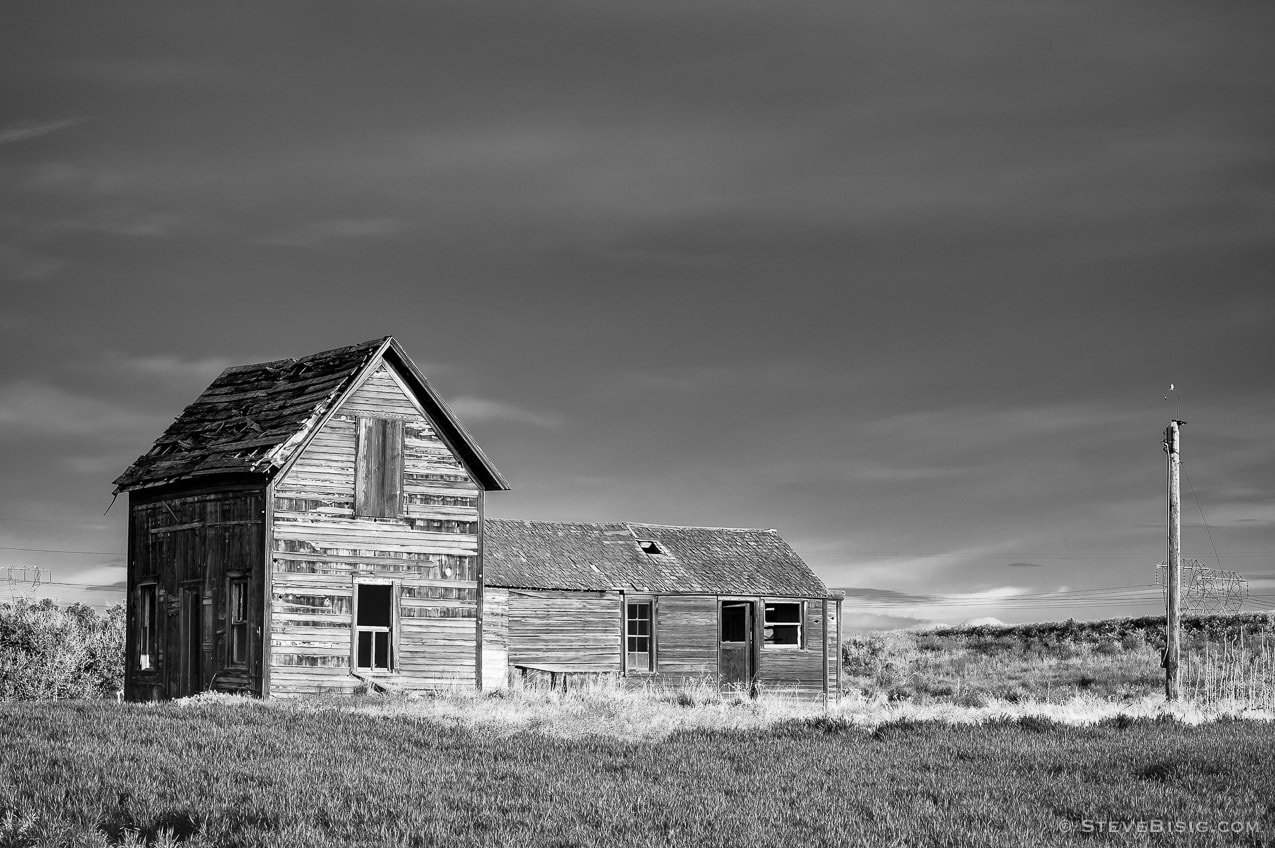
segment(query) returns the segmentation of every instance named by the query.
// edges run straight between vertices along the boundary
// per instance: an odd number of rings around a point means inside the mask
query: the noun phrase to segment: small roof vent
[[[645,539],[638,539],[637,543],[640,549],[645,553],[649,555],[662,555],[666,552],[653,540]]]

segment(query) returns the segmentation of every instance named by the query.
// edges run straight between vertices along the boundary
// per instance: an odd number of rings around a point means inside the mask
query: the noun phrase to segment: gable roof
[[[259,473],[271,477],[297,453],[326,417],[383,360],[398,373],[432,421],[441,437],[448,443],[477,482],[487,490],[506,490],[509,486],[392,336],[301,357],[227,368],[174,421],[148,451],[115,480],[116,493],[205,476],[229,473]]]
[[[484,583],[492,587],[602,591],[618,589],[641,592],[758,595],[797,597],[832,597],[823,583],[775,530],[685,527],[632,523],[570,523],[490,519],[484,521]],[[661,553],[644,553],[638,542],[654,541]]]

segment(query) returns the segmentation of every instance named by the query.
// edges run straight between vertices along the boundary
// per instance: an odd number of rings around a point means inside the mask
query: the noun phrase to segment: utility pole
[[[1179,663],[1180,653],[1180,602],[1181,556],[1180,475],[1179,431],[1184,422],[1173,418],[1165,431],[1164,449],[1168,455],[1168,550],[1167,573],[1166,648],[1162,664],[1166,672],[1166,700],[1176,701],[1180,695]]]

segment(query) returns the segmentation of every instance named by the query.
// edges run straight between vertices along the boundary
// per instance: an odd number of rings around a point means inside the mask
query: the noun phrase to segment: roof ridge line
[[[625,521],[620,523],[632,526],[674,529],[702,530],[737,531],[779,533],[775,528],[709,526],[699,525],[681,525]]]

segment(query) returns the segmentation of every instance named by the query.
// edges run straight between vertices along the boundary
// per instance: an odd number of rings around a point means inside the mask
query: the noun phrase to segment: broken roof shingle
[[[306,356],[227,368],[182,412],[153,445],[114,481],[117,492],[216,474],[237,473],[272,473],[282,466],[315,425],[335,405],[378,354],[392,360],[436,423],[484,487],[502,490],[509,487],[391,336],[382,338]]]
[[[573,523],[488,519],[484,521],[484,580],[487,585],[514,588],[599,591],[618,589],[644,592],[761,595],[799,597],[831,597],[825,585],[775,530],[683,527],[633,523]],[[655,541],[663,554],[644,554],[638,540]]]

